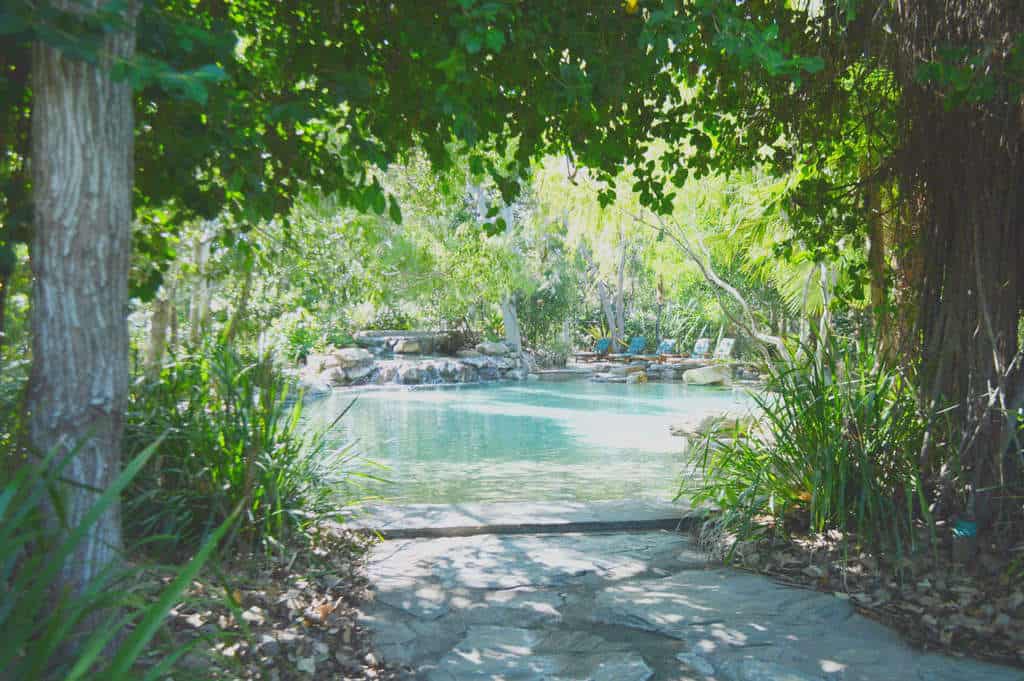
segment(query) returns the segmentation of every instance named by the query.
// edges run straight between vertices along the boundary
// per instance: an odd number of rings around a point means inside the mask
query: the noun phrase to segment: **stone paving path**
[[[712,566],[679,534],[666,531],[495,535],[388,540],[375,547],[369,573],[375,596],[366,607],[361,621],[371,629],[384,660],[413,667],[423,681],[584,681],[1024,681],[1023,671],[912,650],[893,631],[856,614],[846,600],[826,594],[780,586],[763,577]]]

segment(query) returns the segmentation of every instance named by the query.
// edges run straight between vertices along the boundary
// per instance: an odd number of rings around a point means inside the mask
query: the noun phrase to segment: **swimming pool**
[[[740,408],[751,400],[743,391],[669,383],[627,385],[592,383],[587,381],[549,382],[534,381],[423,389],[375,389],[338,391],[308,404],[305,412],[312,425],[327,425],[357,395],[359,400],[329,436],[336,444],[356,439],[356,451],[364,458],[387,467],[374,473],[387,477],[387,482],[370,484],[372,492],[393,503],[445,503],[511,501],[582,501],[630,498],[669,499],[674,495],[680,474],[691,468],[683,440],[668,433],[671,423]]]

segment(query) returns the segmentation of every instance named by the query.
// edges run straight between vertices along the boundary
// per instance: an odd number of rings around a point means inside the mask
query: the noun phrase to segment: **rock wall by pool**
[[[449,352],[453,338],[451,333],[443,331],[434,331],[370,330],[356,332],[353,336],[355,343],[359,346],[378,353],[415,354],[426,354],[445,353]]]
[[[308,356],[306,365],[300,372],[301,382],[308,391],[321,392],[337,387],[357,385],[420,385],[457,384],[504,380],[523,380],[527,378],[528,370],[521,355],[510,353],[502,343],[486,343],[479,346],[480,350],[461,350],[455,357],[377,358],[368,350],[361,348],[346,348]]]

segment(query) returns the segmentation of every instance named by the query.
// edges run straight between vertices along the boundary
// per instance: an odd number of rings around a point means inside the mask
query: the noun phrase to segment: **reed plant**
[[[886,363],[872,341],[831,338],[808,350],[796,364],[774,371],[767,390],[753,396],[761,415],[758,428],[737,433],[709,435],[700,447],[699,477],[682,484],[680,494],[720,507],[722,527],[743,538],[752,538],[772,528],[786,532],[795,528],[818,532],[837,530],[854,533],[861,543],[902,551],[919,536],[915,526],[931,524],[923,494],[918,460],[926,423],[912,378],[901,368]]]
[[[239,505],[241,517],[224,541],[231,553],[274,550],[305,533],[314,523],[339,511],[345,503],[351,447],[331,448],[326,435],[330,428],[312,431],[301,424],[303,401],[280,370],[267,358],[247,359],[230,347],[214,343],[166,365],[157,380],[141,378],[134,387],[126,439],[130,451],[151,440],[156,433],[166,433],[151,463],[141,473],[127,493],[126,527],[130,536],[162,539],[155,547],[173,553],[199,543]]]
[[[156,443],[142,450],[128,465],[109,488],[101,492],[79,525],[68,528],[54,523],[44,508],[60,508],[52,502],[60,495],[58,482],[61,466],[53,466],[55,455],[22,463],[0,488],[0,678],[27,681],[132,681],[164,678],[190,647],[186,646],[161,654],[150,646],[172,606],[181,602],[183,593],[212,554],[234,518],[231,513],[210,535],[190,562],[172,569],[166,584],[159,593],[144,596],[138,589],[141,570],[124,562],[110,567],[76,590],[65,589],[61,579],[63,565],[158,447]],[[73,451],[62,459],[65,464],[74,455]]]

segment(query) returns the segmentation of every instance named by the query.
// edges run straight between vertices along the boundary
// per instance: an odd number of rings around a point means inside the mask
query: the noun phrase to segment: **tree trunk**
[[[787,365],[791,365],[793,360],[782,338],[773,335],[760,329],[750,305],[738,290],[719,276],[714,270],[710,252],[704,244],[697,240],[699,252],[690,242],[683,227],[673,220],[672,226],[668,225],[662,217],[658,226],[640,220],[642,224],[657,229],[679,246],[682,250],[700,270],[705,279],[713,285],[723,311],[729,320],[753,339],[759,342],[758,346],[767,362],[773,360],[767,348],[772,348]],[[725,303],[722,291],[739,304],[742,314],[732,315]]]
[[[662,277],[659,275],[656,287],[656,298],[657,310],[656,317],[655,340],[656,345],[660,344],[661,340],[661,334],[660,327],[664,302],[664,286]]]
[[[602,277],[599,269],[594,261],[588,248],[581,244],[579,252],[587,265],[588,272],[596,283],[596,288],[600,304],[605,317],[612,343],[611,346],[612,352],[617,352],[621,343],[623,334],[619,329],[611,293],[608,286]]]
[[[510,295],[504,298],[501,302],[501,309],[505,331],[505,336],[506,342],[512,349],[514,353],[518,354],[522,349],[522,342],[520,329],[514,301]]]
[[[168,331],[175,313],[174,304],[176,281],[176,274],[169,272],[165,277],[163,286],[153,302],[151,317],[149,341],[146,348],[145,365],[147,373],[151,376],[155,376],[159,374],[165,352],[168,345]]]
[[[881,192],[877,179],[870,179],[866,187],[865,208],[868,231],[868,264],[870,276],[870,297],[875,334],[880,354],[885,362],[893,362],[897,356],[896,350],[898,343],[894,329],[894,318],[889,308],[888,281],[887,248],[882,218]]]
[[[1016,430],[1017,411],[1023,400],[1018,331],[1024,300],[1024,180],[1024,126],[1019,97],[1009,85],[1016,77],[1010,69],[1013,37],[1024,33],[1024,17],[1017,1],[980,2],[916,0],[899,5],[892,28],[899,47],[896,69],[911,126],[900,157],[901,194],[914,204],[924,258],[918,283],[920,310],[918,317],[924,400],[934,407],[954,405],[945,415],[955,423],[954,443],[961,442],[956,453],[925,446],[921,464],[938,478],[939,503],[952,500],[954,490],[969,499],[965,510],[976,512],[980,531],[988,525],[996,506],[987,502],[993,491],[1011,502],[1016,493],[1006,475],[1005,462],[1020,455],[1008,442]],[[944,48],[961,46],[970,53],[983,44],[981,72],[996,85],[991,93],[977,100],[959,99],[945,85],[920,81],[920,64],[942,59]]]
[[[243,284],[234,308],[226,334],[225,343],[231,345],[238,333],[240,326],[244,324],[247,317],[252,288],[254,274],[255,264],[251,262],[248,263]]]
[[[173,353],[175,348],[179,347],[179,317],[177,310],[178,295],[177,295],[177,281],[175,288],[169,297],[170,307],[171,312],[169,323],[169,335],[166,347]]]
[[[612,342],[612,352],[618,351],[618,344],[621,340],[621,336],[618,333],[618,327],[614,310],[610,294],[607,286],[604,281],[599,280],[597,284],[597,290],[600,303],[605,316]]]
[[[94,64],[67,58],[56,49],[39,42],[32,47],[32,153],[34,220],[31,261],[34,277],[31,314],[33,361],[28,391],[28,439],[37,456],[58,451],[58,460],[74,453],[60,475],[69,483],[62,488],[63,516],[51,520],[76,527],[99,494],[120,473],[120,454],[128,387],[128,272],[131,250],[133,158],[133,104],[130,84],[111,78],[112,61],[131,57],[134,51],[134,5],[129,3],[128,29],[104,35],[103,50]],[[67,589],[80,590],[105,568],[119,561],[122,544],[120,507],[115,503],[106,511],[65,563],[61,576]],[[106,2],[60,2],[55,4],[72,12],[90,12]]]
[[[158,297],[153,302],[150,323],[150,332],[145,357],[145,367],[147,374],[154,376],[158,375],[162,364],[163,356],[167,341],[167,335],[170,313],[170,303],[166,298]]]
[[[866,214],[869,240],[868,259],[870,275],[870,295],[873,312],[880,335],[884,328],[886,296],[886,248],[882,226],[880,192],[876,181],[871,180],[868,184],[866,190]]]
[[[210,223],[205,223],[202,231],[196,238],[193,244],[193,262],[196,268],[196,281],[192,288],[189,308],[190,318],[190,343],[194,346],[200,343],[206,329],[210,308],[210,293],[209,280],[207,271],[212,239]]]
[[[9,294],[9,288],[13,272],[10,268],[0,267],[0,350],[6,345],[6,304]]]
[[[624,281],[626,265],[627,245],[624,235],[620,230],[620,254],[617,277],[617,288],[615,298],[615,313],[616,321],[615,332],[618,338],[624,343],[625,341],[625,317],[624,292]]]

